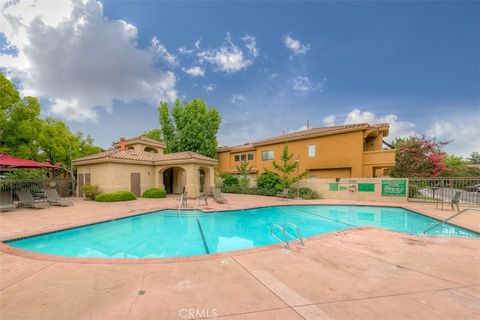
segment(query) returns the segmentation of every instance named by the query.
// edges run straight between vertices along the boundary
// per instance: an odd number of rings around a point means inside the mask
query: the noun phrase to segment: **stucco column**
[[[158,167],[154,167],[154,180],[153,180],[155,188],[160,188],[164,189],[165,188],[163,178],[163,170],[162,172],[163,167],[161,166],[156,166]]]
[[[214,167],[208,167],[207,170],[208,170],[208,174],[206,176],[206,181],[207,189],[203,191],[205,191],[208,194],[212,193],[211,192],[211,188],[215,186],[215,174]]]
[[[199,168],[197,165],[191,164],[187,166],[185,166],[186,174],[186,183],[185,187],[186,191],[188,194],[188,198],[196,198],[199,196],[200,178]]]

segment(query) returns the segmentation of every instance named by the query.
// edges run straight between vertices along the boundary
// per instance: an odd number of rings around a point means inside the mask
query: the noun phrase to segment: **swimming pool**
[[[307,237],[330,232],[362,226],[370,226],[388,229],[410,234],[421,234],[426,229],[439,221],[401,208],[391,207],[305,205],[303,206],[281,206],[218,212],[184,211],[179,215],[175,210],[164,210],[75,228],[11,241],[6,242],[14,247],[51,255],[77,257],[116,258],[150,258],[190,256],[224,252],[269,245],[280,242],[270,235],[271,224],[281,224],[291,222],[297,225],[303,237]],[[429,231],[428,235],[479,237],[479,234],[448,224],[443,224]]]

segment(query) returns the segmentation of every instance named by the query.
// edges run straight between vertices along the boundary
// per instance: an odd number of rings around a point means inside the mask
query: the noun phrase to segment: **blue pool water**
[[[288,221],[296,224],[304,237],[362,226],[370,226],[388,229],[410,234],[421,234],[425,230],[439,221],[401,208],[357,206],[280,206],[234,211],[205,213],[198,211],[183,212],[179,215],[174,210],[165,210],[52,233],[7,242],[12,246],[23,249],[52,255],[82,257],[123,258],[147,258],[189,256],[210,253],[224,252],[273,244],[279,242],[270,235],[270,226],[275,223],[282,225]],[[448,224],[443,224],[428,232],[429,235],[480,237],[476,233]]]

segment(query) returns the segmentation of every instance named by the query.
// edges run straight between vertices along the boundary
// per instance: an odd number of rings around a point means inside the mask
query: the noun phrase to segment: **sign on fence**
[[[375,190],[375,184],[373,183],[359,183],[358,186],[358,191],[361,192],[374,192]]]
[[[382,180],[382,196],[384,196],[405,197],[407,192],[407,181],[404,179],[400,179],[398,180]]]

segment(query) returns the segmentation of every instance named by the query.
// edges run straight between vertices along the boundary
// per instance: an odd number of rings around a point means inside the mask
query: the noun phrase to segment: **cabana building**
[[[86,184],[94,184],[99,185],[103,192],[130,191],[139,196],[147,189],[152,187],[163,188],[170,194],[179,194],[185,190],[190,198],[196,198],[202,192],[209,192],[214,185],[214,169],[217,164],[217,160],[191,151],[164,154],[165,144],[145,137],[140,136],[128,139],[122,138],[118,141],[113,143],[113,149],[73,160],[73,164],[77,169],[77,192],[80,196],[80,188]]]

